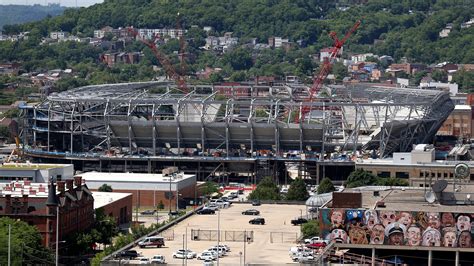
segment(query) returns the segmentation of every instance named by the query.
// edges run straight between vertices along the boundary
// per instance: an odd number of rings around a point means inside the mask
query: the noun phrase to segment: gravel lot
[[[300,234],[300,230],[299,226],[291,226],[290,220],[300,215],[300,210],[305,211],[305,205],[275,205],[271,204],[258,206],[252,206],[249,204],[242,204],[234,203],[231,207],[220,211],[220,227],[222,236],[224,230],[237,231],[241,231],[245,230],[254,232],[254,241],[246,245],[246,263],[252,263],[273,265],[280,264],[292,263],[288,253],[289,248],[294,245],[294,241]],[[206,249],[218,243],[215,241],[195,241],[191,240],[191,229],[212,230],[217,230],[218,222],[218,214],[213,215],[195,215],[170,229],[175,239],[171,241],[165,241],[165,247],[161,248],[143,248],[135,247],[143,256],[151,258],[154,255],[164,255],[168,264],[182,265],[182,259],[172,259],[172,253],[183,247],[183,236],[187,232],[187,248],[199,254]],[[226,256],[220,259],[220,265],[239,265],[242,258],[239,253],[244,251],[244,246],[243,242],[233,242],[225,241],[220,244],[225,244],[229,246],[231,250]],[[266,225],[255,225],[249,224],[249,220],[256,217],[265,217]],[[254,208],[260,211],[260,216],[253,216],[241,215],[242,211]],[[187,260],[187,265],[202,265],[202,261],[195,259]]]

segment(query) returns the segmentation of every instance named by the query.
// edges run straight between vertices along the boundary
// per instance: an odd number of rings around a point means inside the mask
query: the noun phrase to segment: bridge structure
[[[368,152],[384,158],[397,151],[410,151],[413,144],[430,142],[437,131],[454,107],[447,92],[427,90],[362,85],[340,86],[336,85],[325,87],[321,97],[311,102],[303,101],[308,97],[310,88],[304,85],[286,84],[271,86],[242,85],[238,86],[212,85],[189,85],[189,92],[184,93],[168,82],[143,82],[87,86],[49,95],[44,101],[20,106],[22,131],[23,152],[39,161],[70,161],[80,170],[154,172],[168,165],[179,165],[186,172],[198,173],[198,178],[205,179],[231,172],[242,173],[255,182],[258,176],[275,174],[280,177],[288,165],[296,165],[300,172],[319,180],[320,167],[339,161],[347,163],[354,158]],[[303,110],[308,110],[303,118]]]

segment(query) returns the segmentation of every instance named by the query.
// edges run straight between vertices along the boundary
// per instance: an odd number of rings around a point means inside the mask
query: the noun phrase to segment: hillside
[[[40,20],[48,16],[57,16],[62,14],[66,8],[58,5],[51,5],[47,6],[37,5],[30,6],[20,5],[0,5],[0,29],[2,29],[4,25],[18,24]]]
[[[207,66],[221,68],[222,72],[210,81],[217,81],[227,78],[237,81],[260,75],[277,75],[293,74],[303,77],[310,75],[317,66],[309,57],[332,43],[327,33],[335,30],[340,38],[357,20],[362,19],[362,25],[344,47],[344,54],[371,52],[380,55],[391,55],[397,61],[404,57],[410,62],[430,64],[448,61],[455,63],[474,63],[474,27],[462,28],[460,24],[474,18],[474,1],[456,0],[411,0],[394,2],[390,0],[348,0],[332,1],[310,0],[228,0],[212,1],[208,0],[180,1],[158,0],[107,0],[103,3],[87,8],[65,10],[64,15],[8,28],[12,31],[31,31],[29,40],[17,43],[0,43],[0,61],[11,60],[26,61],[23,67],[27,70],[62,68],[68,67],[80,69],[81,80],[74,80],[74,84],[64,84],[63,88],[80,84],[142,80],[150,79],[153,75],[150,65],[159,63],[144,46],[138,43],[127,46],[126,51],[145,51],[145,60],[138,65],[117,66],[109,68],[97,63],[99,55],[106,50],[80,43],[63,43],[52,46],[36,46],[51,31],[64,30],[80,37],[93,36],[93,31],[109,25],[114,28],[132,26],[139,28],[174,28],[176,24],[176,13],[181,13],[184,28],[188,29],[188,53],[193,55],[188,62],[189,71],[199,71]],[[256,37],[258,43],[267,43],[269,37],[278,36],[303,45],[294,45],[290,50],[278,49],[252,50],[242,47],[220,56],[200,49],[207,34],[201,29],[205,26],[214,27],[209,35],[222,36],[226,32],[233,32],[233,37],[239,37],[239,46]],[[178,47],[177,41],[171,41],[161,48],[168,54],[172,54]],[[438,33],[452,22],[452,30],[448,37],[442,39]],[[341,71],[337,76],[342,76],[345,71]]]

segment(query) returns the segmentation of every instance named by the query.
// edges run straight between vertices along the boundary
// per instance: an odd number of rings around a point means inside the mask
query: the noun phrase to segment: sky
[[[84,6],[89,6],[97,3],[101,3],[104,1],[102,0],[0,0],[0,5],[7,5],[11,4],[20,5],[27,5],[39,4],[44,5],[49,3],[53,3],[57,4],[59,3],[63,6],[71,7],[75,7],[77,1],[77,6],[83,7]]]

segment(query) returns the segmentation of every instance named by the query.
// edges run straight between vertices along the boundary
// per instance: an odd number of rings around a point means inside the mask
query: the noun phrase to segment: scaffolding
[[[263,156],[289,156],[293,153],[302,154],[306,153],[323,154],[334,151],[354,153],[361,150],[376,150],[382,158],[397,151],[409,151],[413,144],[429,142],[454,107],[447,92],[415,89],[378,87],[361,85],[347,87],[334,85],[325,89],[331,93],[325,98],[319,98],[312,102],[302,101],[309,95],[309,88],[302,85],[254,86],[239,86],[209,85],[189,86],[189,93],[183,93],[169,82],[144,82],[136,83],[111,84],[87,86],[49,95],[42,103],[20,106],[23,128],[21,135],[25,154],[49,157],[87,159],[102,157],[128,157],[145,158],[170,155],[200,157],[228,157],[253,158]],[[300,117],[303,109],[309,110],[305,118]]]

